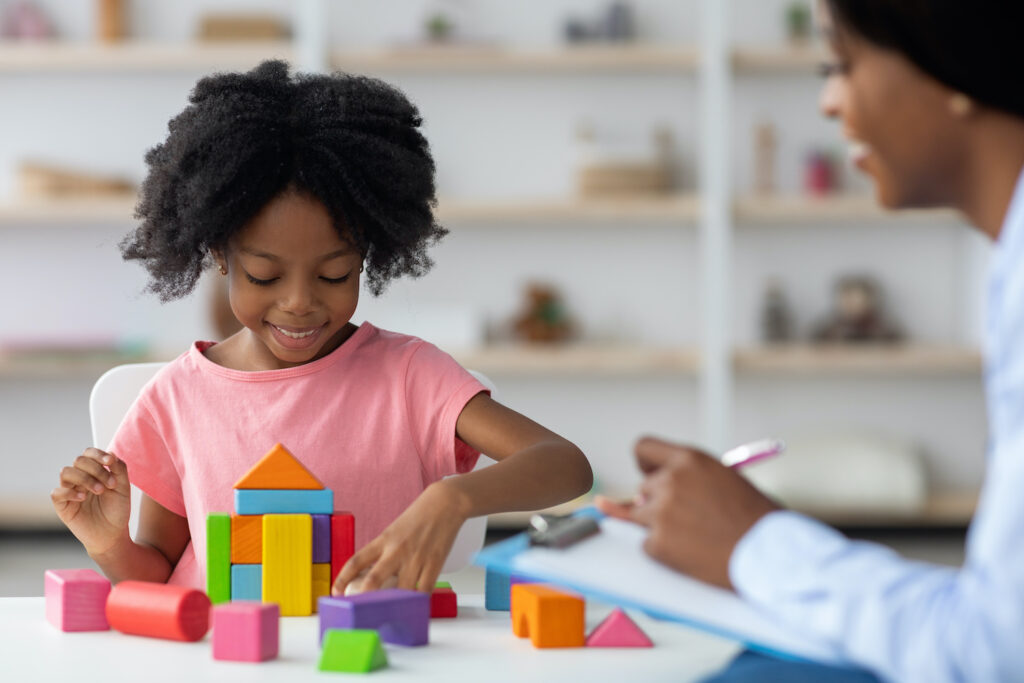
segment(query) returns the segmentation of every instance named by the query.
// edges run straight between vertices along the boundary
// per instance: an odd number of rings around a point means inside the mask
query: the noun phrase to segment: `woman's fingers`
[[[367,568],[375,562],[379,555],[379,546],[375,543],[370,543],[352,556],[343,567],[336,578],[332,588],[332,595],[344,595],[346,587],[354,580]]]
[[[631,520],[631,513],[635,503],[634,501],[627,501],[621,502],[613,500],[604,496],[599,495],[594,498],[595,506],[604,514],[610,517],[625,520]]]
[[[650,474],[679,458],[685,457],[694,450],[653,437],[643,437],[635,444],[635,455],[639,469],[646,474]]]

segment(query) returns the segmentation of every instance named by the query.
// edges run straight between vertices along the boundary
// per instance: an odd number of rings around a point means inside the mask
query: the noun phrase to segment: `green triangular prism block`
[[[451,584],[447,581],[437,581],[435,585],[435,589],[451,589]]]
[[[381,644],[377,630],[355,629],[328,629],[325,633],[321,655],[318,667],[320,671],[365,673],[387,666],[388,662],[386,654]]]

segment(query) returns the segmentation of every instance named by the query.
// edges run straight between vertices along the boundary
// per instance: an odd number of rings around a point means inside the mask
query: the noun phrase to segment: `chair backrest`
[[[145,385],[165,363],[153,362],[120,365],[109,370],[98,379],[92,389],[89,401],[90,420],[94,445],[98,448],[107,449],[127,412]],[[443,573],[457,571],[469,565],[476,553],[483,547],[486,531],[487,517],[476,517],[466,521],[460,530],[442,569]],[[133,485],[131,499],[130,531],[134,537],[138,527],[138,512],[141,500],[141,492]],[[494,394],[495,386],[491,380],[481,373],[470,370],[472,374]],[[491,463],[481,458],[477,469]]]

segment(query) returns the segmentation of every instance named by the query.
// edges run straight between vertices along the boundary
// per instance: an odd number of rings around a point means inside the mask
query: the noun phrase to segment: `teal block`
[[[333,491],[329,489],[311,490],[297,490],[235,489],[235,513],[241,515],[280,514],[333,514]]]
[[[247,600],[262,601],[262,564],[233,564],[231,568],[231,600]]]

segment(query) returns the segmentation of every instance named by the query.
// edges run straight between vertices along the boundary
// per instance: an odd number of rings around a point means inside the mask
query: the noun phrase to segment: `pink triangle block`
[[[653,647],[653,643],[628,615],[617,607],[612,613],[601,622],[587,638],[585,645],[589,647]]]

